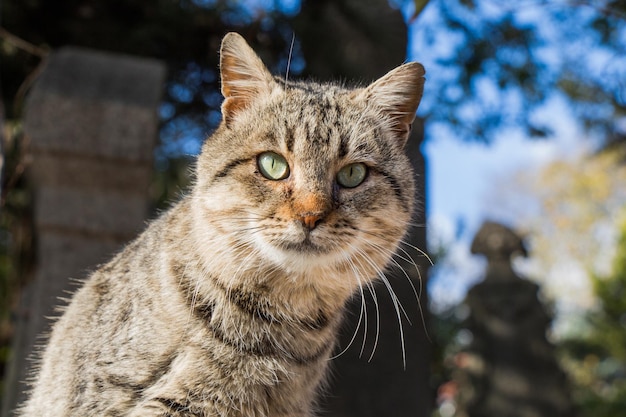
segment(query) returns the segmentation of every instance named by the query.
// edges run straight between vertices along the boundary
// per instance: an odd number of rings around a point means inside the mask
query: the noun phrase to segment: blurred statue
[[[538,299],[538,285],[522,279],[512,270],[511,259],[515,255],[528,256],[522,239],[505,226],[491,222],[485,222],[475,237],[471,249],[472,253],[486,256],[488,262],[485,280],[469,290],[465,302],[470,312],[464,326],[470,341],[465,349],[455,357],[461,414],[472,417],[568,417],[573,415],[566,379],[555,358],[554,346],[545,337],[552,318]]]

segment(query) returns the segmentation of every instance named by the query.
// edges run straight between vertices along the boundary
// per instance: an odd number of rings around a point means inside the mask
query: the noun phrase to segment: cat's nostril
[[[311,230],[315,229],[322,219],[322,215],[320,214],[308,214],[310,215],[305,215],[301,216],[301,220],[303,224],[307,229],[311,231]]]

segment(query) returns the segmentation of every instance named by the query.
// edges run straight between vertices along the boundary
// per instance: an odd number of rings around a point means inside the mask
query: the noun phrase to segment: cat
[[[96,270],[76,293],[55,324],[42,356],[29,398],[17,413],[21,416],[134,416],[313,417],[318,391],[323,387],[346,302],[380,277],[408,230],[414,203],[413,173],[404,149],[423,91],[424,69],[419,63],[405,63],[364,88],[274,78],[242,36],[231,32],[223,38],[220,54],[221,86],[223,97],[221,126],[205,142],[196,164],[194,185],[185,197],[147,226],[146,230],[108,263]]]

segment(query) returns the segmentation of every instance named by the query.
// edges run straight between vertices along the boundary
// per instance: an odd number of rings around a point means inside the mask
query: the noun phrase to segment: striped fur
[[[380,276],[406,232],[413,206],[413,175],[403,148],[421,95],[424,69],[417,63],[403,65],[364,89],[348,89],[338,85],[283,81],[273,78],[241,37],[229,33],[222,42],[221,61],[224,122],[207,141],[197,162],[197,178],[190,194],[149,226],[146,231],[88,279],[55,324],[29,399],[20,412],[20,416],[147,416],[308,417],[314,414],[315,397],[325,378],[346,301]],[[274,182],[259,173],[257,156],[268,150],[284,156],[289,165],[289,177]],[[341,187],[336,178],[339,169],[356,162],[367,165],[367,177],[355,188]]]

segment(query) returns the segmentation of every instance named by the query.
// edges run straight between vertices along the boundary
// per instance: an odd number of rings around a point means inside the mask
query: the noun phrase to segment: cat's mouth
[[[309,254],[313,253],[318,254],[324,254],[330,252],[329,248],[312,242],[310,236],[306,236],[302,241],[298,242],[283,241],[278,245],[282,250],[292,252],[296,252],[304,254]]]
[[[303,268],[308,269],[312,267],[327,266],[333,263],[336,258],[338,246],[330,236],[327,236],[323,230],[306,231],[299,227],[292,227],[270,236],[264,236],[258,233],[257,248],[268,258],[280,265],[291,268]]]

